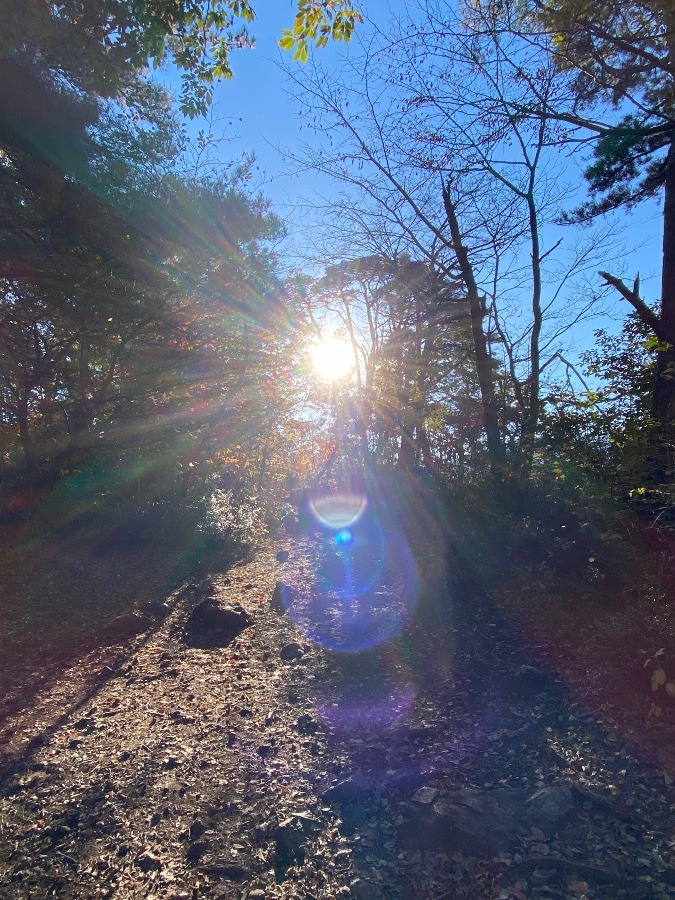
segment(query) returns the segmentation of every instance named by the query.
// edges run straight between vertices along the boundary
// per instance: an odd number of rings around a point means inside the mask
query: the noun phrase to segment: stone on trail
[[[281,550],[276,553],[276,558],[279,563],[284,563],[288,561],[290,555],[288,550]]]
[[[302,646],[294,642],[292,642],[281,648],[280,657],[283,661],[292,661],[300,658],[305,654]]]
[[[168,617],[172,611],[172,607],[167,603],[162,601],[154,600],[144,604],[141,610],[143,614],[163,619]]]
[[[413,793],[411,800],[418,803],[427,804],[433,803],[438,797],[439,793],[439,790],[426,785],[421,787]]]
[[[199,819],[195,819],[189,827],[188,832],[189,839],[192,841],[195,841],[202,837],[206,829],[205,825]]]
[[[136,612],[130,612],[121,615],[114,619],[107,628],[112,636],[120,638],[132,637],[145,632],[152,626],[152,622],[146,615]]]
[[[452,791],[432,804],[410,803],[406,805],[407,820],[400,824],[398,835],[398,843],[407,850],[442,849],[447,852],[461,851],[472,855],[490,858],[500,853],[515,850],[518,845],[519,829],[537,827],[548,837],[552,837],[560,826],[567,822],[575,807],[572,792],[567,786],[553,786],[541,790],[532,795],[524,789],[508,788],[481,791],[470,789]]]
[[[162,867],[160,859],[150,851],[145,851],[136,856],[135,864],[145,872],[156,871],[160,870]]]
[[[452,792],[437,801],[430,807],[416,804],[418,811],[413,811],[412,817],[399,828],[398,842],[407,849],[441,849],[452,852],[461,851],[473,855],[490,858],[500,853],[515,849],[518,843],[518,827],[512,806],[525,804],[527,793],[516,789],[512,791],[482,792],[464,789]]]
[[[549,838],[553,836],[561,823],[569,817],[575,807],[573,793],[569,786],[549,786],[538,791],[527,799],[525,807],[525,819],[532,826],[539,828]]]
[[[329,788],[321,795],[321,799],[330,804],[339,804],[337,805],[357,803],[371,800],[373,795],[370,785],[366,779],[358,775],[356,775]]]
[[[277,581],[270,600],[270,607],[275,611],[282,613],[286,611],[295,601],[297,597],[297,593],[294,589],[280,581]]]
[[[232,607],[222,607],[215,598],[207,598],[198,604],[192,612],[185,626],[183,635],[185,644],[192,647],[205,649],[228,646],[246,627],[251,625],[254,621],[240,604]]]

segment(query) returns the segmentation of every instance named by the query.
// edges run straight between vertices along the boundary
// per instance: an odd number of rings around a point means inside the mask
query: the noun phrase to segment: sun
[[[324,337],[316,340],[310,352],[314,372],[320,378],[327,381],[336,381],[341,379],[352,372],[355,367],[354,352],[351,344],[346,340],[334,337]]]

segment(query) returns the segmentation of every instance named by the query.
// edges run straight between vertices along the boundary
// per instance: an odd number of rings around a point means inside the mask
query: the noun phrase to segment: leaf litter
[[[621,733],[545,667],[533,648],[483,595],[455,591],[452,623],[439,627],[421,612],[398,637],[375,649],[349,654],[323,648],[302,634],[272,599],[281,581],[301,611],[313,589],[310,573],[320,565],[314,543],[263,547],[253,559],[169,599],[169,614],[126,642],[89,653],[35,698],[33,709],[12,713],[5,723],[5,765],[0,797],[0,895],[9,897],[212,898],[354,898],[358,900],[441,900],[445,898],[665,898],[675,893],[675,826],[672,783],[622,739]],[[187,646],[183,637],[190,614],[207,594],[228,607],[240,606],[252,620],[226,647]]]

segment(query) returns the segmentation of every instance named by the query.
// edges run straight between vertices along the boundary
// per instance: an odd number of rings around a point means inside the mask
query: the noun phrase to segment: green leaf
[[[278,45],[281,49],[290,50],[294,47],[296,39],[290,31],[284,30],[280,39]]]
[[[664,352],[673,348],[671,343],[662,341],[655,336],[650,336],[643,344],[644,348],[649,351],[658,352]]]

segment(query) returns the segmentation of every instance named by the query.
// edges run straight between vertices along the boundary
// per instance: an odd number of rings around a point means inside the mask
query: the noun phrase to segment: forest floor
[[[675,828],[673,775],[654,749],[662,739],[623,724],[593,695],[592,673],[537,631],[504,615],[483,593],[461,583],[436,586],[445,603],[442,617],[424,597],[402,633],[373,648],[349,653],[334,640],[336,620],[308,638],[317,573],[328,559],[319,542],[286,538],[262,548],[250,559],[169,596],[167,614],[142,635],[85,652],[67,669],[42,680],[25,706],[14,703],[0,723],[0,896],[10,898],[334,898],[362,900],[444,900],[448,898],[663,898],[675,895]],[[255,621],[225,648],[191,647],[184,634],[190,611],[207,595],[226,605],[241,604]],[[292,615],[270,603],[277,580],[294,589]]]

